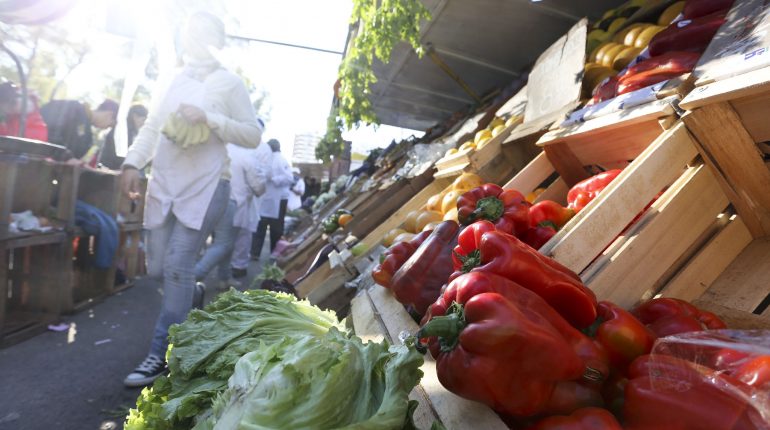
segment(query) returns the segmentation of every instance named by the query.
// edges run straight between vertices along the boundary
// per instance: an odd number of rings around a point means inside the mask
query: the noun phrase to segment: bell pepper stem
[[[464,317],[464,310],[461,304],[454,302],[447,310],[446,314],[443,316],[434,317],[421,328],[414,337],[419,339],[429,337],[438,337],[440,347],[442,352],[449,352],[453,350],[459,342],[459,336],[467,324]]]
[[[455,251],[455,255],[460,261],[462,263],[461,270],[464,273],[468,273],[474,268],[481,265],[481,257],[479,249],[475,249],[466,255],[462,255],[456,252]]]
[[[473,212],[473,218],[476,220],[483,219],[495,222],[502,217],[505,209],[502,201],[496,197],[490,196],[481,199],[477,201],[476,208]]]

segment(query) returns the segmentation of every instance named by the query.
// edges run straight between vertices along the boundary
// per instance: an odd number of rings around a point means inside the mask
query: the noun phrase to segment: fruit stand
[[[542,152],[501,181],[505,188],[528,194],[540,189],[533,202],[552,200],[565,205],[569,189],[599,171],[622,169],[615,179],[538,250],[574,271],[600,300],[609,300],[628,310],[657,296],[689,300],[702,309],[714,312],[733,329],[770,328],[767,279],[770,269],[767,263],[770,202],[767,197],[770,174],[762,154],[768,152],[765,142],[770,139],[766,119],[770,102],[770,68],[754,64],[752,69],[717,81],[706,73],[712,57],[708,49],[694,71],[609,100],[598,109],[582,108],[570,114],[557,110],[557,114],[513,125],[491,139],[488,146],[447,155],[437,162],[437,178],[451,178],[462,172],[473,172],[485,178],[490,160],[500,155],[501,148],[531,144]],[[356,333],[363,338],[403,343],[405,333],[415,334],[420,326],[390,291],[375,284],[368,272],[377,266],[383,246],[354,263],[362,274],[357,280],[359,293],[352,301],[351,316]],[[437,418],[448,428],[509,428],[492,410],[443,390],[438,379],[435,361],[427,354],[421,383],[409,396],[420,401],[414,420],[426,427]],[[363,240],[370,249],[385,233],[402,225],[408,213],[430,205],[429,197],[447,184],[434,182],[432,191],[426,188]],[[711,45],[733,34],[736,20],[759,7],[756,3],[738,1]],[[663,4],[652,8],[660,13],[679,15],[682,5]],[[663,24],[650,31],[649,39],[666,28]],[[639,26],[620,28],[628,33]],[[757,41],[756,46],[765,46],[767,41]]]

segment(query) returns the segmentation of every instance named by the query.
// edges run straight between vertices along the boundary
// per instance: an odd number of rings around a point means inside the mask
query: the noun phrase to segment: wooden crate
[[[72,231],[71,245],[68,256],[73,268],[73,281],[64,298],[63,311],[68,312],[78,311],[91,306],[116,291],[115,278],[117,259],[114,259],[111,267],[107,269],[93,267],[91,262],[97,238],[84,232],[81,228],[75,227]],[[119,187],[119,175],[113,171],[76,168],[72,184],[77,191],[76,200],[82,201],[101,210],[111,217],[116,218],[118,214],[121,200],[121,193]]]
[[[119,192],[118,197],[118,212],[120,221],[127,224],[138,223],[143,223],[143,218],[146,192],[148,183],[147,178],[142,178],[140,182],[139,193],[142,197],[140,199],[134,200],[129,199],[124,193]]]
[[[57,321],[60,315],[62,286],[71,275],[71,270],[64,257],[66,253],[66,234],[61,232],[57,232],[23,238],[12,239],[0,247],[0,347],[4,347],[27,339],[46,330],[46,326]]]
[[[129,286],[133,285],[134,280],[138,277],[146,274],[144,248],[142,243],[143,239],[143,227],[141,223],[119,224],[120,238],[119,245],[116,257],[116,265],[118,269],[122,270],[126,282],[122,285],[115,285],[112,292],[115,292]]]

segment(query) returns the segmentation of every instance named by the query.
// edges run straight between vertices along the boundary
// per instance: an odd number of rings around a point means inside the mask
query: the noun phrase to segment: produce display
[[[616,33],[596,29],[589,34],[589,55],[584,74],[583,96],[591,98],[588,105],[598,103],[675,78],[692,70],[718,30],[726,21],[725,16],[735,0],[687,0],[674,3],[664,10],[655,24],[638,22],[624,26],[625,20],[618,24]],[[625,18],[619,17],[614,22]],[[638,2],[642,5],[648,2]]]
[[[289,428],[366,429],[404,429],[412,410],[407,395],[421,378],[422,356],[407,346],[390,347],[385,343],[365,343],[348,333],[333,314],[287,295],[258,290],[242,293],[231,289],[202,310],[193,310],[182,324],[172,326],[169,332],[170,345],[167,355],[170,373],[156,380],[152,387],[144,389],[127,418],[125,429],[222,429],[245,428],[281,429]]]
[[[326,218],[321,222],[321,228],[323,232],[327,234],[331,234],[342,228],[350,222],[353,218],[352,212],[346,209],[342,208],[337,210]]]
[[[505,131],[506,129],[518,124],[524,119],[518,115],[512,115],[506,119],[500,117],[496,117],[490,122],[486,128],[475,133],[473,140],[464,141],[458,148],[451,148],[446,152],[445,157],[450,157],[459,153],[463,154],[482,149],[493,139]]]

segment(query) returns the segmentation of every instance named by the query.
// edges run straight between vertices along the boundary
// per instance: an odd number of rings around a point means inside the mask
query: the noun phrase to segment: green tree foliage
[[[376,58],[385,64],[390,60],[391,53],[396,44],[402,41],[408,42],[418,54],[422,56],[423,50],[420,40],[420,26],[422,21],[431,19],[430,13],[419,0],[355,0],[350,22],[359,24],[355,36],[349,46],[349,50],[340,67],[339,115],[348,129],[363,122],[367,124],[378,123],[369,98],[371,92],[370,87],[377,81],[371,66]]]
[[[317,159],[325,163],[331,161],[332,157],[340,155],[344,150],[345,145],[342,136],[343,123],[338,114],[338,110],[334,108],[327,119],[327,130],[325,135],[316,146],[315,151],[315,155]]]

